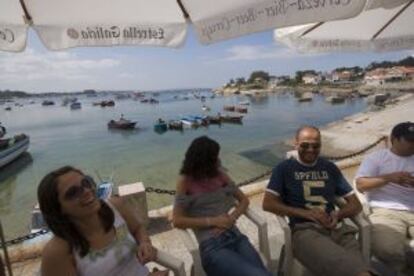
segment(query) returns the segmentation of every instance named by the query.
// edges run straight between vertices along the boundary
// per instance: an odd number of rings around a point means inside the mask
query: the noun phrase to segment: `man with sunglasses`
[[[303,126],[296,132],[295,146],[298,157],[284,160],[275,167],[266,190],[263,203],[263,209],[280,216],[288,216],[292,234],[293,253],[298,260],[315,275],[321,276],[325,275],[354,276],[372,275],[369,268],[364,262],[359,249],[359,245],[355,237],[358,229],[342,223],[342,219],[354,216],[361,211],[362,207],[351,187],[335,164],[325,159],[319,157],[321,146],[321,135],[318,128],[311,126]],[[343,197],[346,201],[345,206],[339,210],[335,210],[334,203],[336,197]]]
[[[391,132],[391,148],[385,148],[374,152],[368,155],[363,161],[356,175],[356,186],[359,191],[365,193],[371,210],[370,219],[373,225],[372,230],[372,251],[375,256],[398,272],[406,272],[406,275],[414,275],[414,234],[414,122],[403,122],[394,126]]]

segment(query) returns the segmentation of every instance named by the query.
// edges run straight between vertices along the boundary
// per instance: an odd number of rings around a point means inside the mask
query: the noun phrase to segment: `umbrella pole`
[[[1,222],[0,223],[0,234],[1,244],[3,249],[5,261],[7,267],[8,273],[8,275],[12,276],[13,275],[12,271],[8,254],[5,241],[4,236],[3,230]]]

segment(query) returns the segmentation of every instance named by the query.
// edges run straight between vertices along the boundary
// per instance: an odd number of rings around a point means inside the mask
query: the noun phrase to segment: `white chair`
[[[355,179],[353,182],[353,186],[358,198],[360,201],[363,207],[363,214],[367,221],[371,226],[372,228],[372,224],[369,218],[370,213],[371,215],[371,209],[365,194],[362,193],[357,190]],[[370,259],[373,264],[377,270],[378,270],[385,276],[392,275],[396,275],[396,271],[394,273],[392,268],[388,267],[374,256],[369,255]],[[407,245],[406,243],[407,248],[411,248],[411,251],[407,254],[411,254],[408,257],[413,259],[414,262],[414,241],[407,238]]]
[[[181,260],[173,256],[166,252],[158,250],[157,255],[155,262],[156,263],[168,269],[169,269],[173,272],[175,276],[186,276],[185,270],[184,261]]]
[[[279,264],[277,271],[279,276],[313,275],[303,267],[299,261],[294,258],[293,253],[291,230],[285,217],[277,216],[277,220],[282,228],[284,235],[284,244],[280,250],[279,242],[281,237],[275,236],[269,237],[270,247],[270,262],[277,263]],[[350,219],[358,227],[359,231],[358,240],[360,244],[361,252],[365,261],[368,263],[370,258],[370,225],[362,213]],[[344,199],[338,199],[337,204],[340,208],[344,203]],[[280,254],[276,253],[280,252]]]
[[[250,208],[249,207],[244,215],[255,224],[258,230],[259,249],[259,253],[261,257],[265,264],[268,264],[270,257],[268,236],[267,225],[267,221],[263,218]],[[191,268],[191,276],[204,276],[206,275],[202,267],[201,258],[199,253],[198,244],[191,229],[181,230],[183,229],[175,229],[180,233],[180,237],[189,253],[190,253],[193,261],[193,264]]]

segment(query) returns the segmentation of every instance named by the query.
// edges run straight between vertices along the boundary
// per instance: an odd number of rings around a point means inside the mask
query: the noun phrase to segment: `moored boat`
[[[221,116],[219,115],[215,116],[207,116],[207,120],[209,121],[209,124],[221,124]]]
[[[55,102],[50,100],[45,100],[42,102],[42,106],[48,106],[55,105]]]
[[[241,124],[242,122],[243,116],[241,115],[225,115],[220,117],[222,122],[226,123],[230,123]]]
[[[1,139],[0,142],[0,168],[6,165],[11,162],[17,158],[22,154],[27,151],[28,147],[29,149],[30,140],[29,136],[28,136],[24,134],[20,134],[8,139]]]
[[[171,130],[183,130],[183,122],[179,120],[170,120],[168,124],[168,128]]]
[[[164,120],[160,119],[158,119],[156,123],[154,125],[154,131],[158,133],[162,133],[168,130],[168,126],[166,122]]]
[[[242,113],[246,113],[248,112],[248,108],[245,106],[236,106],[235,109],[236,112]]]
[[[81,109],[81,103],[79,102],[74,102],[70,104],[70,109],[73,110]]]
[[[122,117],[118,120],[110,120],[107,125],[108,125],[108,128],[117,129],[134,129],[137,122],[134,122],[130,120],[125,119],[121,116]]]
[[[235,111],[235,106],[233,105],[225,105],[223,108],[223,110],[228,111]]]

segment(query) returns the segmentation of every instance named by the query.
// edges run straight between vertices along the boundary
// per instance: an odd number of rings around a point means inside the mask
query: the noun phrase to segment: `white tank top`
[[[115,235],[114,240],[104,248],[100,250],[94,250],[90,249],[88,254],[82,258],[80,256],[78,252],[73,252],[76,262],[77,271],[79,275],[90,276],[120,276],[146,276],[150,273],[147,268],[139,262],[136,256],[137,245],[134,239],[130,233],[124,220],[120,214],[116,209],[109,201],[105,201],[112,210],[113,210],[115,219],[114,221]]]

